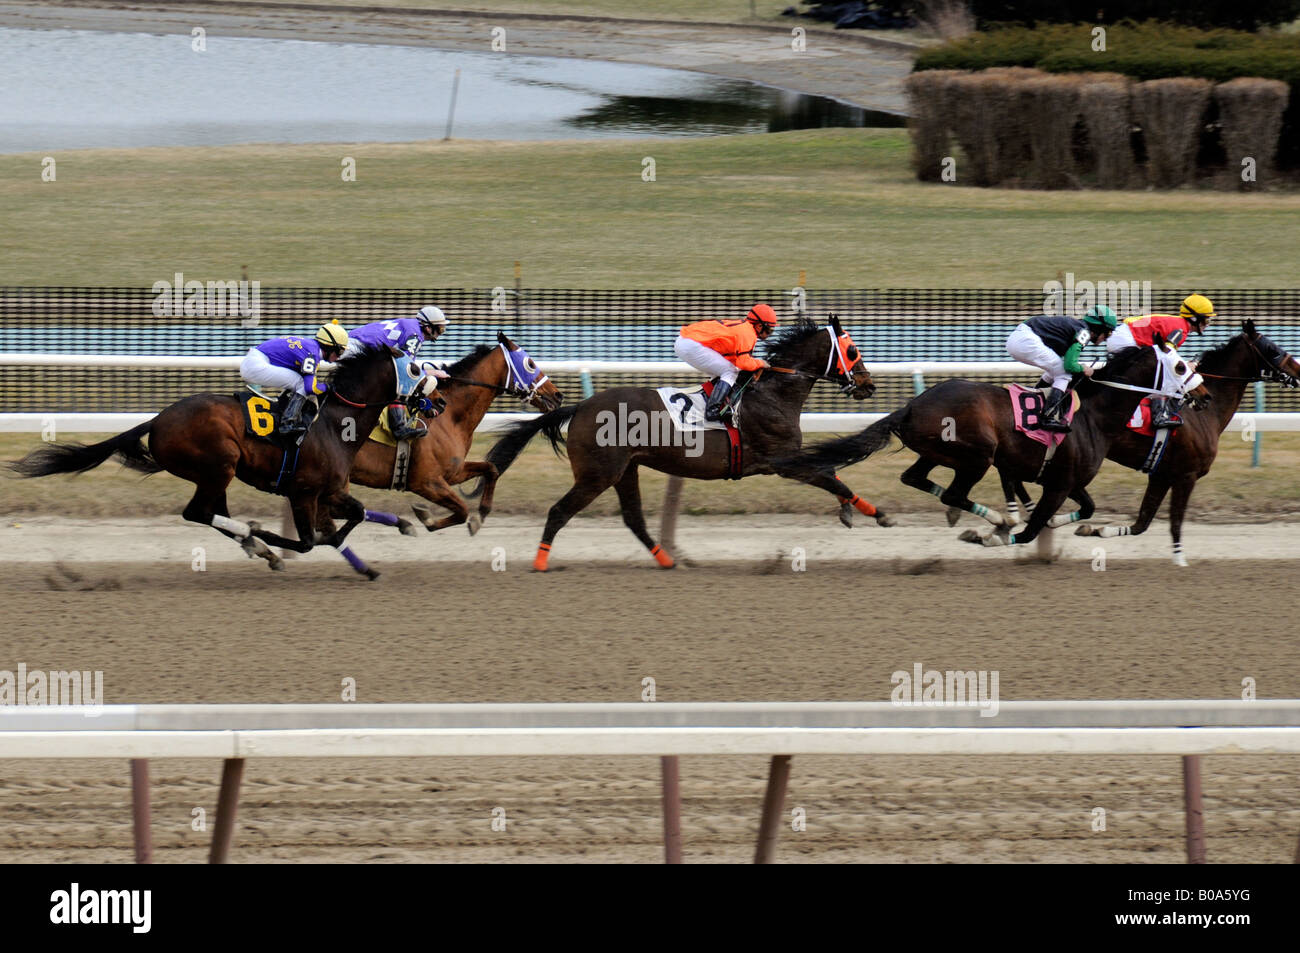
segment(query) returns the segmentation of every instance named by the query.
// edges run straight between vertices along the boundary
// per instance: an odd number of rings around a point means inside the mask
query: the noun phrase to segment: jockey
[[[1042,429],[1068,433],[1070,426],[1064,419],[1066,399],[1073,374],[1092,375],[1092,368],[1081,365],[1079,358],[1083,346],[1105,341],[1116,328],[1117,320],[1113,310],[1101,304],[1090,308],[1080,321],[1066,316],[1037,316],[1019,325],[1007,339],[1006,348],[1013,358],[1041,369],[1052,385],[1041,420]]]
[[[778,325],[778,318],[774,310],[764,302],[753,306],[743,320],[708,320],[692,323],[682,328],[674,345],[674,352],[680,359],[717,380],[705,408],[705,420],[716,421],[731,413],[725,402],[737,380],[738,371],[757,371],[769,366],[766,361],[753,357],[753,351],[758,340],[766,339]]]
[[[405,356],[414,360],[424,342],[436,340],[447,328],[448,320],[443,312],[435,306],[424,306],[415,317],[369,323],[352,332],[349,351],[353,353],[363,348],[386,348],[396,357]],[[425,423],[418,418],[412,419],[405,404],[399,400],[389,405],[387,409],[389,427],[395,439],[402,440],[423,437],[428,433]],[[436,374],[431,377],[432,387],[436,387]]]
[[[317,379],[318,365],[323,361],[337,361],[349,343],[349,336],[342,326],[335,322],[321,326],[313,338],[290,336],[271,339],[249,350],[240,365],[240,376],[248,383],[291,391],[292,395],[281,419],[281,431],[286,437],[301,434],[308,428],[301,423],[302,413],[308,393],[314,396],[326,393],[329,387]]]
[[[1107,342],[1107,353],[1113,353],[1126,347],[1141,346],[1154,346],[1154,334],[1158,333],[1176,349],[1186,342],[1191,332],[1203,334],[1211,319],[1217,316],[1211,301],[1203,295],[1193,294],[1183,300],[1178,316],[1157,314],[1144,315],[1126,319]],[[1183,422],[1178,415],[1181,399],[1153,395],[1151,399],[1152,411],[1152,426],[1156,429],[1181,426]]]

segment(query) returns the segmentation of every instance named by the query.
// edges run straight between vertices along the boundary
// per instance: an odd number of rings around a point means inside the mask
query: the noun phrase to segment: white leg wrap
[[[1094,535],[1104,538],[1110,538],[1130,535],[1130,526],[1106,526],[1099,529]]]
[[[233,533],[237,538],[242,539],[250,535],[251,529],[248,524],[220,515],[215,515],[212,519],[212,525],[218,529],[222,529]]]

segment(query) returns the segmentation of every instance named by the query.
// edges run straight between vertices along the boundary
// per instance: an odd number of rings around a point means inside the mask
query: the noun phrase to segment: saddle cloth
[[[1033,388],[1027,388],[1017,384],[1006,385],[1010,394],[1015,429],[1031,439],[1053,449],[1063,441],[1068,434],[1041,429],[1040,423],[1045,405],[1046,394],[1044,390]],[[1065,415],[1066,422],[1070,422],[1081,404],[1078,394],[1070,391],[1070,403]]]

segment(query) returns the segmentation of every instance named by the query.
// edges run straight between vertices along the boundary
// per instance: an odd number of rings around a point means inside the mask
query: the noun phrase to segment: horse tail
[[[565,440],[562,428],[576,413],[581,404],[575,404],[524,420],[512,426],[505,436],[498,440],[488,452],[486,460],[497,468],[498,474],[503,474],[537,433],[541,432],[548,438],[555,453],[559,455]]]
[[[37,449],[21,459],[10,463],[8,468],[22,477],[29,478],[61,473],[82,473],[99,466],[116,453],[127,467],[148,474],[160,472],[163,468],[154,458],[142,440],[152,427],[152,419],[114,437],[93,445],[74,443],[53,445]]]
[[[887,445],[892,435],[897,435],[910,406],[906,405],[856,434],[823,442],[794,456],[790,461],[803,469],[817,471],[833,471],[859,462]]]

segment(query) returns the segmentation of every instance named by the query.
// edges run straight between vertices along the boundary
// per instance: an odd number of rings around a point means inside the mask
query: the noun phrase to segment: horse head
[[[1242,334],[1236,336],[1248,345],[1255,363],[1255,372],[1261,379],[1278,383],[1289,388],[1300,386],[1300,363],[1291,355],[1283,350],[1270,339],[1257,331],[1253,321],[1248,319],[1242,322]]]
[[[832,314],[823,328],[805,317],[780,329],[767,343],[766,359],[775,367],[785,367],[818,380],[825,379],[840,385],[842,392],[860,400],[867,398],[875,391],[875,386],[852,339],[842,328],[837,317]]]
[[[333,395],[345,404],[355,407],[381,407],[398,396],[398,384],[393,357],[387,348],[363,348],[354,354],[344,356],[336,363],[331,385]]]
[[[526,401],[536,409],[544,413],[557,409],[563,404],[564,396],[542,371],[526,350],[512,341],[504,332],[498,331],[497,337],[506,367],[506,377],[503,387],[505,391]]]
[[[1212,396],[1210,392],[1205,386],[1203,376],[1197,371],[1195,363],[1187,361],[1180,356],[1171,344],[1166,341],[1160,333],[1156,332],[1153,336],[1154,345],[1152,349],[1155,353],[1158,368],[1157,379],[1164,385],[1160,388],[1167,393],[1172,389],[1192,407],[1200,408],[1210,401]],[[1171,388],[1170,382],[1175,382]]]

